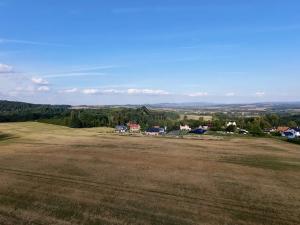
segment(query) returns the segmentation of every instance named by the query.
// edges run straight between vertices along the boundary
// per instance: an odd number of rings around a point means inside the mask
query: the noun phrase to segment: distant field
[[[213,140],[195,140],[168,138],[118,136],[114,134],[109,134],[112,130],[108,128],[76,129],[32,122],[20,123],[0,124],[0,225],[47,224],[63,225],[130,224],[158,224],[169,225],[201,224],[205,225],[236,224],[250,225],[259,224],[288,224],[293,225],[300,224],[300,146],[271,139],[237,138]]]
[[[186,114],[181,114],[180,117],[181,121],[186,115],[187,117],[187,119],[199,120],[199,118],[203,118],[204,121],[210,121],[212,120],[212,116],[206,115],[202,115]]]

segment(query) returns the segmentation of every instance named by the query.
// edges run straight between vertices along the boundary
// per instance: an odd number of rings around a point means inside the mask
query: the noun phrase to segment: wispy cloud
[[[0,73],[8,73],[13,72],[13,67],[9,65],[0,63]]]
[[[46,80],[42,78],[38,77],[32,77],[31,80],[34,84],[41,85],[46,85],[50,83]]]
[[[265,96],[265,92],[261,91],[257,91],[255,94],[256,97],[261,97]]]
[[[118,65],[97,65],[95,66],[85,66],[73,68],[67,71],[61,71],[49,73],[45,73],[41,75],[44,78],[62,78],[67,77],[94,76],[104,76],[108,74],[101,72],[98,71],[109,69],[112,69],[122,67]]]
[[[32,45],[46,46],[59,47],[70,47],[70,45],[54,43],[44,42],[34,41],[24,40],[14,39],[10,39],[0,38],[0,44],[8,44],[10,43],[15,44]]]
[[[81,93],[89,95],[100,94],[119,94],[138,95],[169,95],[170,93],[164,90],[156,89],[134,89],[132,88],[124,90],[112,89],[107,89],[103,90],[99,89],[89,88],[87,89],[83,89],[81,92]]]
[[[66,72],[68,73],[56,73],[43,76],[43,78],[59,78],[72,77],[76,77],[93,76],[102,76],[107,75],[106,73],[94,72],[68,72],[70,73]]]
[[[65,89],[59,92],[62,93],[75,93],[79,91],[77,88],[73,88],[69,89]]]
[[[170,93],[164,90],[147,89],[128,89],[127,92],[129,94],[142,94],[157,95],[167,95]]]
[[[226,93],[227,98],[228,97],[232,97],[237,95],[233,92],[228,92],[230,93]]]
[[[84,94],[90,95],[100,93],[100,90],[96,89],[83,89],[82,92]]]
[[[242,46],[239,44],[225,44],[227,43],[221,44],[213,44],[207,43],[209,44],[199,44],[183,46],[179,46],[179,48],[186,49],[195,49],[202,48],[219,49],[229,49],[236,48]]]
[[[47,86],[41,86],[37,88],[38,91],[43,92],[47,92],[51,89]]]
[[[206,92],[199,92],[195,93],[191,93],[187,95],[190,97],[203,97],[208,96],[208,93]]]

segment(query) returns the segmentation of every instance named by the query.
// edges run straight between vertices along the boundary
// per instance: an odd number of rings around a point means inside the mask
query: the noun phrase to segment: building
[[[281,133],[286,131],[290,129],[288,128],[290,127],[281,126],[277,127],[276,131]]]
[[[296,137],[300,137],[300,128],[298,127],[299,128],[294,128],[294,129],[296,133]]]
[[[280,134],[284,137],[290,138],[288,139],[293,139],[297,137],[296,135],[296,131],[293,129],[289,129],[285,131]]]
[[[226,127],[233,126],[237,126],[237,123],[235,121],[231,121],[226,123]]]
[[[128,127],[131,133],[132,131],[133,133],[136,132],[140,132],[140,128],[141,129],[139,124],[135,123],[128,123]]]
[[[203,126],[199,126],[200,129],[208,130],[209,128],[210,127],[205,125]]]
[[[300,136],[300,128],[292,128],[294,129],[289,129],[281,133],[282,136],[285,137],[293,139],[294,138],[299,138]]]
[[[126,126],[122,125],[117,125],[115,128],[115,132],[118,133],[124,133],[128,130]]]
[[[156,136],[161,135],[165,133],[165,129],[163,128],[157,127],[154,127],[147,129],[145,133],[147,135]]]
[[[250,133],[246,130],[244,129],[239,129],[238,133],[239,131],[239,135],[240,134],[246,135]]]
[[[188,133],[197,134],[203,134],[207,132],[208,131],[200,128],[198,128],[193,130],[192,130]]]
[[[183,125],[185,126],[180,125],[180,130],[189,131],[193,130],[187,125]]]

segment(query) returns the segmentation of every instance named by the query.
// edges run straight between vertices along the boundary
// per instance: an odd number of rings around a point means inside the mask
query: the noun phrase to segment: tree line
[[[66,126],[74,128],[97,127],[103,126],[114,127],[117,125],[125,125],[129,122],[135,122],[140,124],[143,131],[152,126],[159,126],[166,127],[170,130],[178,130],[180,125],[188,125],[192,128],[197,128],[204,125],[209,126],[212,131],[235,131],[235,127],[225,127],[227,121],[235,121],[239,128],[248,130],[253,135],[262,135],[265,129],[281,126],[295,127],[300,126],[300,115],[287,113],[283,114],[269,114],[253,117],[237,117],[221,113],[214,113],[212,121],[204,121],[201,117],[197,120],[185,117],[180,121],[180,115],[176,112],[172,111],[150,110],[144,106],[139,108],[130,108],[122,107],[116,108],[110,107],[95,109],[73,109],[67,105],[49,105],[33,104],[18,102],[0,101],[0,122],[36,121]]]

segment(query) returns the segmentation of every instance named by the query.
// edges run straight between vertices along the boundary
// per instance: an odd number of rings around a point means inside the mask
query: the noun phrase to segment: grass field
[[[67,225],[80,224],[88,225],[105,224],[176,224],[180,225],[191,224],[216,225],[223,224],[242,225],[259,224],[300,224],[300,146],[272,139],[237,138],[213,140],[196,140],[169,138],[119,136],[111,133],[109,128],[76,129],[31,122],[0,124],[0,225],[39,224]]]
[[[182,114],[181,113],[180,118],[182,121],[186,115],[187,119],[198,120],[200,119],[198,118],[201,118],[205,121],[210,121],[212,120],[212,116],[208,115],[203,115],[187,114]]]

